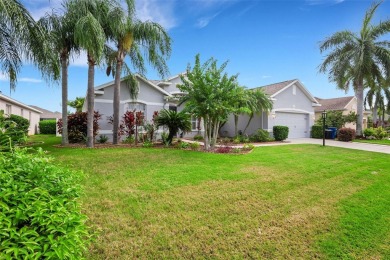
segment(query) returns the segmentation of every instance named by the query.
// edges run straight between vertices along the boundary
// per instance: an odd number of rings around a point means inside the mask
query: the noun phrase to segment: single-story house
[[[343,97],[327,99],[324,99],[316,97],[316,98],[321,105],[321,107],[316,107],[315,110],[315,120],[317,120],[322,117],[322,113],[324,110],[327,111],[342,111],[342,115],[347,115],[351,112],[353,112],[357,113],[357,98],[354,96],[346,96],[348,97]],[[367,128],[367,124],[368,116],[371,113],[368,111],[364,111],[363,120],[363,129]],[[344,126],[350,128],[351,128],[356,130],[356,123],[348,123]]]
[[[180,75],[177,75],[166,80],[159,81],[157,80],[148,80],[137,74],[136,76],[139,86],[139,90],[137,99],[132,99],[128,88],[123,81],[121,82],[120,99],[120,109],[119,114],[122,116],[125,112],[135,110],[144,112],[145,121],[151,121],[153,118],[153,112],[168,109],[179,111],[183,110],[183,106],[178,106],[177,103],[179,97],[184,94],[177,88],[177,84],[181,84]],[[100,113],[102,117],[99,121],[99,135],[106,135],[112,141],[112,126],[107,118],[113,115],[113,104],[114,80],[105,84],[95,87],[95,98],[94,109]],[[191,137],[197,134],[203,134],[203,126],[194,116],[191,120],[193,130],[185,135],[187,137]],[[83,111],[87,111],[87,102],[84,102]],[[162,132],[162,129],[157,132]]]
[[[41,111],[30,106],[24,104],[16,100],[4,95],[0,93],[0,110],[4,111],[5,115],[9,115],[13,114],[16,115],[21,116],[29,120],[30,124],[29,131],[28,129],[28,134],[31,135],[38,133],[38,124],[40,120],[40,114],[42,114],[42,112]]]
[[[294,79],[260,87],[254,89],[260,89],[266,93],[273,102],[273,107],[272,111],[255,115],[250,124],[246,128],[249,117],[248,115],[240,115],[238,123],[238,129],[245,134],[250,135],[254,133],[260,128],[266,130],[272,134],[273,130],[273,126],[278,125],[289,126],[289,134],[288,138],[297,138],[310,137],[310,133],[311,127],[314,123],[314,108],[320,106],[319,102],[315,99],[301,82],[297,79]],[[227,123],[222,127],[220,132],[222,136],[234,137],[234,122],[233,115],[231,115]]]
[[[42,112],[42,114],[40,116],[40,121],[47,120],[58,120],[62,118],[62,113],[61,113],[57,111],[53,112],[48,110],[34,105],[30,105],[30,107],[34,108]]]

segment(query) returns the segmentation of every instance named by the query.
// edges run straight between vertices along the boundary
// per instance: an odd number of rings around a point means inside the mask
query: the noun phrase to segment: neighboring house
[[[42,112],[42,114],[40,116],[40,121],[47,120],[57,120],[62,118],[62,113],[61,113],[57,111],[53,112],[42,108],[37,106],[31,105],[29,106],[33,108],[34,108]]]
[[[29,120],[30,124],[29,131],[28,129],[28,134],[31,135],[36,134],[38,131],[38,124],[40,120],[40,114],[42,114],[42,112],[30,106],[24,104],[0,93],[0,110],[3,110],[6,116],[12,114],[16,115],[21,116]]]
[[[164,81],[148,80],[138,75],[136,76],[139,86],[139,91],[137,99],[131,99],[129,90],[122,80],[121,85],[120,108],[119,113],[122,121],[122,117],[125,112],[134,110],[144,112],[145,121],[151,121],[153,118],[153,112],[168,109],[179,111],[183,110],[183,106],[178,107],[177,102],[179,98],[183,93],[178,89],[176,85],[181,82],[179,75],[178,75]],[[113,115],[113,103],[114,81],[95,87],[95,100],[94,109],[100,113],[102,117],[99,121],[99,135],[105,135],[112,140],[112,126],[107,118]],[[197,134],[203,134],[202,127],[196,118],[192,118],[192,131],[184,136],[191,137]],[[87,111],[87,102],[84,102],[83,111]],[[162,132],[162,129],[157,132]]]
[[[327,111],[342,111],[342,115],[347,115],[351,112],[353,112],[357,113],[357,100],[355,96],[346,96],[348,97],[343,97],[327,99],[316,98],[321,105],[321,107],[316,107],[315,110],[315,119],[318,120],[323,115],[321,115],[324,110]],[[363,117],[363,128],[367,128],[367,118],[370,112],[366,111],[365,110]],[[350,128],[357,130],[356,129],[356,123],[348,123],[344,126]]]
[[[273,109],[269,112],[263,112],[260,114],[254,116],[254,117],[244,133],[250,135],[254,133],[259,129],[263,129],[266,130],[272,134],[273,126],[278,125],[289,126],[289,133],[288,138],[295,138],[310,137],[310,131],[311,127],[314,123],[314,108],[320,106],[318,102],[310,93],[298,79],[294,79],[257,88],[263,90],[270,98],[273,102]],[[234,122],[233,115],[231,115],[228,121],[221,129],[220,133],[224,136],[234,136]],[[239,117],[238,128],[243,133],[248,122],[249,116],[247,115],[242,115]]]

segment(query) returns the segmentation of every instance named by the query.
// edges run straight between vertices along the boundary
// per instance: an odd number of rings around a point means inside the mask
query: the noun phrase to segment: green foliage
[[[68,128],[69,142],[72,143],[82,143],[86,141],[87,131],[87,112],[83,112],[79,113],[76,113],[68,115]],[[101,117],[100,113],[95,111],[94,113],[93,130],[93,136],[96,137],[98,133],[99,127],[98,121]],[[62,121],[61,119],[57,122],[58,128],[58,133],[62,134]]]
[[[222,122],[227,120],[228,115],[235,111],[235,102],[240,92],[240,88],[237,83],[237,75],[230,76],[224,71],[227,65],[226,61],[219,67],[216,60],[213,58],[208,59],[205,63],[201,64],[199,53],[195,58],[195,64],[192,68],[189,64],[185,75],[181,75],[182,84],[177,86],[181,91],[187,94],[181,99],[181,103],[185,103],[185,110],[195,116],[203,119],[205,127],[205,150],[213,149],[217,141],[218,131]]]
[[[339,141],[343,141],[348,142],[354,140],[356,135],[356,131],[354,129],[348,128],[342,128],[338,130],[338,134],[337,137]]]
[[[263,129],[260,128],[256,131],[257,132],[250,137],[254,140],[252,141],[261,142],[267,142],[271,140],[269,133],[269,132]]]
[[[203,141],[204,139],[204,137],[202,135],[198,134],[194,136],[193,139],[193,140],[198,141]]]
[[[199,150],[200,146],[200,143],[198,142],[194,142],[190,143],[190,146],[191,150]]]
[[[311,138],[315,138],[322,139],[323,137],[323,126],[321,125],[313,125],[311,131]]]
[[[249,151],[254,149],[254,145],[252,144],[245,144],[242,149],[245,150]]]
[[[11,114],[8,118],[5,119],[5,123],[7,123],[7,121],[11,121],[16,123],[16,129],[14,130],[21,131],[25,134],[27,135],[30,124],[29,120],[23,117],[16,115]]]
[[[9,151],[16,145],[25,143],[26,139],[25,128],[23,125],[23,121],[19,120],[22,126],[20,128],[17,123],[13,121],[8,117],[4,117],[4,113],[1,109],[0,111],[0,152],[3,151]],[[17,120],[18,120],[18,118],[14,117],[13,118]]]
[[[328,127],[335,127],[338,129],[342,128],[346,123],[351,123],[356,122],[357,118],[357,114],[351,111],[348,115],[344,115],[343,116],[342,111],[327,111],[327,117],[325,120],[325,126]],[[318,125],[322,126],[323,124],[323,119],[319,118],[316,123]]]
[[[286,126],[274,126],[273,129],[273,134],[276,141],[282,141],[288,138],[289,128]]]
[[[166,140],[170,145],[172,142],[172,140],[174,136],[176,136],[179,131],[187,132],[191,131],[191,126],[190,115],[184,111],[178,112],[171,110],[170,110],[165,109],[161,110],[157,117],[156,116],[155,122],[157,126],[165,126],[169,129],[169,133],[167,138]]]
[[[82,108],[84,104],[85,100],[85,98],[83,97],[76,97],[76,99],[72,101],[68,101],[68,105],[73,108],[76,109],[76,112],[82,112]]]
[[[153,147],[153,142],[150,141],[149,140],[145,141],[142,145],[142,147],[146,148],[150,148]]]
[[[241,151],[241,149],[236,147],[233,147],[231,151],[233,153],[240,153]]]
[[[182,140],[179,140],[176,145],[177,148],[182,149],[187,149],[190,145],[189,143],[181,141]]]
[[[109,138],[105,135],[100,135],[98,139],[97,137],[97,142],[103,144],[107,142]]]
[[[366,128],[364,131],[364,136],[367,138],[376,136],[375,135],[375,129],[372,127],[368,127],[370,128]]]
[[[129,136],[125,138],[122,142],[122,143],[127,144],[134,144],[135,143],[135,139],[134,136]]]
[[[82,259],[89,242],[88,230],[85,224],[86,218],[80,211],[78,199],[80,195],[80,173],[59,167],[53,164],[51,159],[46,157],[41,149],[33,155],[25,150],[16,149],[11,153],[0,153],[0,231],[0,254],[7,259]]]
[[[39,130],[40,134],[56,134],[56,120],[44,120],[39,122]]]
[[[389,136],[387,130],[382,127],[375,128],[369,127],[371,128],[366,128],[364,131],[364,136],[368,139],[376,139],[381,140],[386,138]]]

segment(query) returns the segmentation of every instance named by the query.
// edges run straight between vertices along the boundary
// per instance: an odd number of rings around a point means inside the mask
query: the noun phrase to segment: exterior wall
[[[4,100],[0,99],[0,110],[4,110],[5,114],[6,112],[6,104],[11,105],[11,114],[21,116],[29,120],[30,122],[30,126],[28,130],[28,135],[33,135],[38,133],[38,129],[40,118],[40,113],[37,112],[27,108],[28,107],[23,107],[19,105],[8,101],[9,100]]]

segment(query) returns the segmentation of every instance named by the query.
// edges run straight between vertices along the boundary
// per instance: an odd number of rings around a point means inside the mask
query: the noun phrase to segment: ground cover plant
[[[155,259],[202,258],[309,259],[386,259],[390,254],[390,166],[389,155],[317,145],[291,145],[260,147],[245,155],[202,153],[193,151],[174,149],[137,148],[93,149],[55,148],[50,145],[60,142],[60,138],[37,136],[35,141],[48,140],[43,147],[61,163],[73,169],[82,169],[88,176],[85,181],[85,194],[82,198],[84,211],[89,218],[89,223],[99,236],[90,248],[89,259],[117,259],[150,258]]]

